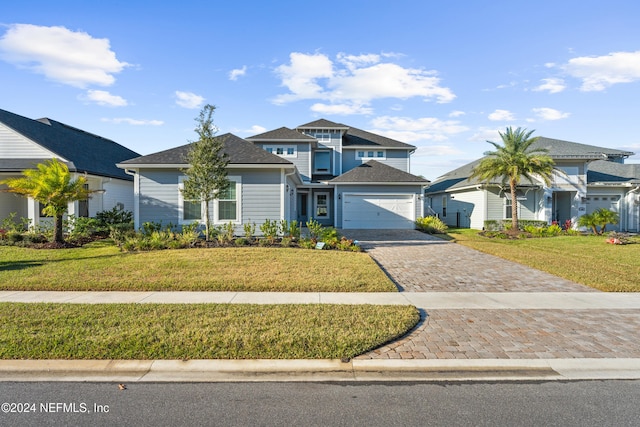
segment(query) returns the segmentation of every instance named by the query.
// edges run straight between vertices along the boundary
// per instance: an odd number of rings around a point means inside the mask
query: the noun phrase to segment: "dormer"
[[[268,152],[288,160],[296,166],[303,180],[303,181],[311,181],[311,172],[312,150],[316,143],[316,139],[291,129],[282,127],[277,129],[253,136],[245,139]]]
[[[342,173],[342,144],[343,138],[349,129],[349,127],[342,124],[335,123],[324,119],[320,119],[297,127],[296,130],[305,135],[312,137],[316,140],[316,145],[313,151],[312,167],[311,171],[315,180],[329,179]]]

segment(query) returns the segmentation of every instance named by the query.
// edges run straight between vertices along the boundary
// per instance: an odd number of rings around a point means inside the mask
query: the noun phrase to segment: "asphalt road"
[[[640,381],[581,381],[576,382],[504,383],[230,383],[135,383],[121,391],[116,383],[0,383],[0,426],[176,426],[191,425],[214,426],[393,426],[397,425],[454,426],[637,426],[640,419]]]

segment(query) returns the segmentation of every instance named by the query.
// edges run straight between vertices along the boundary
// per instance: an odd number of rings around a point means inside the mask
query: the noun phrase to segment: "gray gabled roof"
[[[0,122],[25,137],[64,159],[69,160],[67,164],[72,172],[84,173],[128,180],[132,180],[132,177],[124,173],[124,171],[116,167],[116,163],[138,156],[139,154],[111,140],[78,129],[51,119],[34,120],[0,109]],[[3,170],[15,169],[19,171],[31,167],[36,160],[22,159],[4,159],[1,163]]]
[[[589,159],[624,158],[632,155],[635,153],[626,151],[584,144],[561,140],[543,137],[539,137],[537,141],[531,146],[547,149],[550,156],[555,159],[565,159],[569,158],[582,159]]]
[[[297,127],[296,129],[323,129],[346,130],[343,139],[343,147],[381,148],[392,148],[413,150],[417,147],[393,139],[339,123],[332,122],[325,119],[320,119]]]
[[[358,183],[362,184],[371,183],[388,183],[399,184],[403,183],[414,184],[426,184],[430,181],[374,160],[370,160],[329,181],[329,183],[335,184]]]
[[[415,146],[408,144],[386,137],[359,129],[351,127],[346,134],[343,141],[343,147],[347,147],[351,146],[354,147],[387,148],[395,148],[412,150],[416,148]]]
[[[263,133],[247,138],[245,140],[252,141],[274,141],[283,142],[287,141],[294,142],[303,142],[312,143],[316,141],[316,139],[312,137],[294,130],[284,127],[280,128]]]
[[[223,152],[229,156],[230,164],[262,164],[291,165],[291,162],[276,155],[270,153],[256,146],[252,143],[232,134],[228,133],[217,137],[223,140]],[[124,161],[119,163],[123,168],[129,167],[151,165],[186,165],[186,160],[187,154],[190,149],[190,144],[186,144],[178,147]]]
[[[343,124],[337,123],[324,119],[319,119],[299,126],[295,129],[323,129],[342,130],[346,130],[350,127]]]
[[[632,183],[636,184],[640,183],[640,164],[625,164],[609,161],[599,160],[590,163],[587,175],[587,181],[589,184],[594,183]]]

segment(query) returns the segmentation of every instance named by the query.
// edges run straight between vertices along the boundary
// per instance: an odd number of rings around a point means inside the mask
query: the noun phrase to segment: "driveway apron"
[[[361,359],[487,359],[604,358],[640,358],[640,342],[637,338],[637,332],[640,328],[640,310],[628,309],[484,309],[470,308],[450,310],[420,307],[421,321],[409,334],[382,347],[357,357]],[[544,272],[490,255],[413,230],[342,230],[343,235],[357,240],[394,282],[401,292],[468,292],[471,302],[475,292],[513,292],[524,293],[553,292],[593,293],[598,291]]]

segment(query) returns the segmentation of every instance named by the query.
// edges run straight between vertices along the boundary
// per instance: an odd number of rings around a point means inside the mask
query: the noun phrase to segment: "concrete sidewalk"
[[[77,291],[0,291],[0,302],[45,303],[44,302],[101,304],[108,303],[165,303],[170,304],[185,303],[258,304],[363,304],[386,305],[413,305],[422,310],[446,309],[451,310],[476,309],[504,310],[544,309],[575,310],[619,309],[640,310],[640,293],[546,292],[419,292],[375,293],[341,292],[334,293],[320,292],[133,292],[108,291],[100,292]]]

